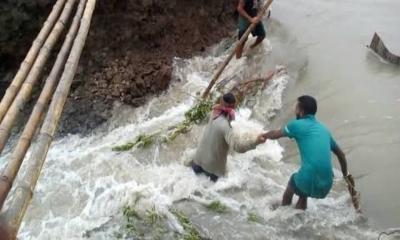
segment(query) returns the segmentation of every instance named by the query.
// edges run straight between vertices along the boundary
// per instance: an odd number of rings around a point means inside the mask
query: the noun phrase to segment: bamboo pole
[[[26,171],[22,178],[24,182],[20,187],[16,188],[15,195],[5,216],[10,225],[14,236],[17,234],[21,222],[31,198],[38,179],[59,120],[64,105],[73,79],[75,74],[81,53],[84,46],[89,29],[91,20],[96,2],[96,0],[87,0],[86,7],[80,23],[80,27],[64,69],[63,73],[54,95],[39,135],[37,143],[34,148],[30,157]]]
[[[235,51],[237,47],[245,42],[248,36],[258,23],[252,23],[240,39],[236,46],[230,54],[218,69],[203,94],[202,97],[204,99],[208,97],[210,91],[224,70],[235,54]],[[267,0],[266,4],[263,7],[259,13],[257,17],[261,20],[262,17],[271,4],[272,4],[273,0]]]
[[[86,1],[87,0],[82,0],[79,5],[70,28],[66,36],[66,38],[58,55],[55,63],[47,79],[44,87],[35,106],[19,140],[9,160],[8,164],[2,174],[0,182],[0,209],[1,209],[14,181],[22,163],[24,157],[31,143],[34,134],[42,118],[45,109],[49,102],[50,98],[52,95],[55,87],[58,82],[60,73],[64,66],[68,53],[69,53],[79,27],[79,22],[82,17]]]
[[[65,27],[66,23],[67,23],[75,4],[76,0],[68,0],[65,6],[61,15],[40,51],[37,58],[34,63],[18,94],[15,98],[3,119],[0,125],[0,154],[2,151],[6,143],[13,125],[14,125],[16,117],[30,97],[32,92],[33,87],[37,81],[49,56],[51,51]]]
[[[22,62],[18,71],[7,90],[0,104],[0,121],[2,120],[13,100],[15,96],[19,90],[27,75],[33,63],[36,58],[38,53],[47,37],[54,25],[60,14],[61,10],[64,6],[65,0],[58,0],[54,6],[50,14],[44,23],[42,28],[33,43],[23,62]]]

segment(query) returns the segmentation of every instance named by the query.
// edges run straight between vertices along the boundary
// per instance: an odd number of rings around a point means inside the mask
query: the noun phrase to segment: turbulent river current
[[[297,171],[299,163],[294,141],[269,141],[253,150],[243,154],[231,153],[228,158],[228,173],[215,184],[203,176],[197,176],[184,164],[192,155],[200,138],[204,125],[195,126],[189,133],[180,136],[171,143],[156,143],[145,149],[135,148],[127,152],[115,152],[111,150],[113,146],[126,143],[143,133],[150,134],[183,121],[185,112],[193,106],[199,93],[204,90],[216,69],[232,50],[233,36],[207,50],[205,54],[188,59],[174,59],[174,78],[168,91],[148,101],[144,106],[135,109],[116,104],[112,119],[88,136],[71,135],[55,140],[51,147],[32,201],[19,234],[19,239],[114,239],[118,238],[135,239],[183,239],[185,228],[171,209],[176,209],[186,216],[203,237],[217,240],[252,239],[377,239],[380,231],[370,223],[370,216],[356,213],[352,207],[346,187],[339,171],[335,170],[334,188],[325,200],[311,200],[307,212],[296,210],[291,207],[277,207],[292,172]],[[231,126],[240,134],[254,134],[283,125],[293,114],[294,94],[310,63],[309,56],[303,52],[304,45],[280,21],[272,20],[268,23],[268,39],[256,50],[247,52],[241,60],[232,60],[220,79],[250,79],[266,75],[270,70],[283,65],[288,69],[288,74],[274,78],[262,93],[237,110],[237,117]],[[159,232],[153,225],[144,223],[128,235],[123,209],[129,205],[145,218],[150,215],[163,217]],[[221,213],[206,207],[213,202],[225,207]],[[284,13],[278,4],[276,8],[278,15]],[[2,166],[9,153],[0,158]],[[284,160],[293,158],[297,161]]]

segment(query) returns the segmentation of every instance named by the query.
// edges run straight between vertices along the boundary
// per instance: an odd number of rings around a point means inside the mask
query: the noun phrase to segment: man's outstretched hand
[[[265,143],[267,139],[264,133],[260,134],[257,136],[257,143],[260,144]]]

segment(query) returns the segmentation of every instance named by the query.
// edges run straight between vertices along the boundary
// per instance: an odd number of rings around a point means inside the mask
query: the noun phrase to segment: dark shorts
[[[216,182],[218,180],[218,176],[217,176],[214,174],[210,173],[206,171],[200,166],[194,163],[192,163],[192,167],[193,171],[197,174],[203,174],[210,178],[211,181]]]
[[[266,32],[263,24],[261,20],[256,26],[251,33],[252,33],[253,36],[262,37],[264,38],[266,36]],[[238,38],[240,39],[247,29],[250,24],[246,19],[240,16],[239,17],[239,33]]]
[[[294,174],[292,175],[291,176],[288,184],[291,186],[294,191],[295,194],[300,197],[305,198],[308,196],[302,192],[296,185],[294,178]]]

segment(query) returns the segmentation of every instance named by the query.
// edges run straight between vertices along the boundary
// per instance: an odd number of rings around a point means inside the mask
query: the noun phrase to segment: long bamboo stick
[[[0,125],[0,154],[2,151],[6,143],[13,125],[14,125],[16,117],[30,97],[32,92],[33,87],[37,81],[43,69],[46,62],[50,55],[51,49],[53,48],[62,32],[65,28],[66,23],[67,23],[75,4],[76,0],[68,0],[59,19],[44,44],[39,53],[37,58],[20,90],[11,105],[3,119]]]
[[[34,148],[28,163],[27,169],[22,178],[25,183],[20,187],[16,189],[14,198],[10,205],[10,206],[5,215],[6,218],[10,224],[12,232],[16,235],[25,212],[30,201],[44,162],[55,131],[73,79],[75,74],[81,53],[84,46],[89,29],[91,20],[95,6],[97,0],[87,0],[86,7],[82,19],[81,19],[79,31],[75,40],[66,64],[59,84],[58,85],[39,135],[37,143]]]
[[[204,92],[202,96],[203,99],[207,98],[210,91],[220,76],[235,54],[235,51],[237,47],[245,42],[248,36],[258,23],[252,23],[247,29],[246,31],[240,39],[236,46],[230,54],[225,60],[214,75],[212,79]],[[273,0],[268,0],[262,8],[257,17],[261,19],[261,18],[269,7],[272,4]]]
[[[8,164],[2,174],[0,182],[0,209],[1,209],[22,163],[24,157],[31,143],[34,134],[38,126],[55,87],[58,82],[60,73],[64,66],[67,57],[79,27],[79,22],[82,17],[86,1],[87,0],[82,0],[79,5],[70,28],[66,36],[66,38],[58,55],[55,63],[46,81],[43,89],[29,119],[17,144],[9,160]]]
[[[44,23],[42,28],[33,43],[23,62],[22,62],[18,71],[7,90],[0,104],[0,121],[2,120],[13,100],[15,96],[19,90],[27,75],[33,63],[36,58],[38,53],[47,37],[54,25],[60,14],[66,0],[58,0],[54,6],[50,14]]]

